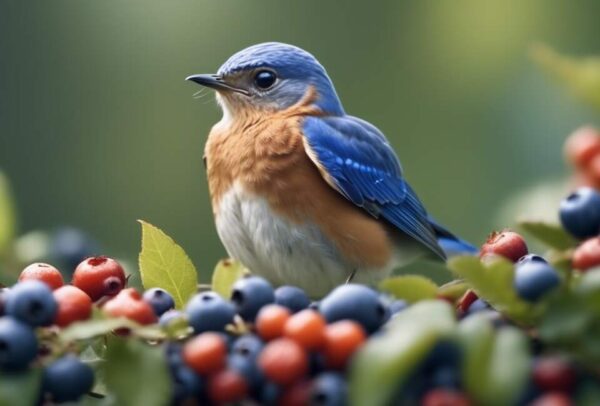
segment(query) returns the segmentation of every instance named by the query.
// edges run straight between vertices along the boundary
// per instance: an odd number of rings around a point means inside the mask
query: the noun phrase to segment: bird
[[[295,284],[316,300],[337,286],[348,282],[375,285],[397,268],[421,258],[446,260],[445,246],[454,252],[473,252],[474,248],[434,221],[406,180],[398,157],[382,132],[369,122],[346,113],[330,78],[325,69],[312,54],[296,46],[277,42],[267,42],[250,46],[234,54],[213,74],[194,74],[185,79],[216,91],[216,100],[222,111],[222,118],[211,129],[205,145],[204,156],[210,197],[218,235],[230,257],[240,262],[254,274],[261,276],[276,286]]]

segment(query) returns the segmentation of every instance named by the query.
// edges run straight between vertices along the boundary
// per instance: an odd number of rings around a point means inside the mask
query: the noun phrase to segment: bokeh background
[[[134,258],[139,249],[140,228],[135,219],[144,219],[162,228],[187,250],[206,281],[217,259],[225,255],[213,225],[201,155],[208,131],[221,116],[211,94],[195,100],[196,86],[183,80],[191,73],[214,72],[229,55],[253,43],[281,40],[310,50],[326,67],[348,112],[366,119],[385,132],[401,158],[407,176],[431,213],[460,235],[479,244],[491,229],[504,226],[496,213],[509,197],[545,180],[564,177],[565,169],[560,149],[567,134],[581,124],[598,120],[597,114],[575,100],[543,75],[528,54],[532,43],[542,42],[574,55],[600,54],[600,1],[444,1],[328,2],[320,1],[284,2],[277,0],[249,1],[72,1],[0,1],[0,168],[11,181],[17,207],[20,233],[70,224],[86,230],[102,242],[106,254]]]

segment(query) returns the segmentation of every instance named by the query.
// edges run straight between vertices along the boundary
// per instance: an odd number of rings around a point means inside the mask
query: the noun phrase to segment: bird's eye
[[[276,75],[272,71],[262,70],[257,72],[254,78],[255,85],[259,88],[265,90],[271,87],[275,83],[276,79]]]

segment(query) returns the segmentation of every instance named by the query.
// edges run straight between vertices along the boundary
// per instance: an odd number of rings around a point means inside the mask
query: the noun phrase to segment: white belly
[[[263,276],[276,286],[287,284],[298,286],[305,290],[310,296],[315,298],[323,296],[336,286],[344,283],[354,270],[352,265],[343,260],[335,247],[319,229],[316,225],[308,223],[301,225],[292,223],[273,212],[265,200],[244,191],[242,185],[236,184],[221,199],[216,222],[218,234],[230,256],[238,260],[255,274]],[[353,282],[372,284],[388,274],[398,262],[396,258],[381,269],[357,269]]]

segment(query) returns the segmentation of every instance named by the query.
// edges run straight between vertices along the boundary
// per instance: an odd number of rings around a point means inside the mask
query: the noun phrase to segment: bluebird
[[[421,257],[446,259],[443,244],[455,251],[473,251],[472,247],[432,220],[413,190],[404,178],[399,160],[385,136],[373,125],[359,118],[346,114],[332,82],[323,66],[309,53],[292,45],[270,42],[251,46],[231,56],[215,74],[189,75],[188,80],[216,90],[216,99],[223,112],[221,120],[212,127],[205,148],[205,160],[212,207],[218,234],[230,256],[275,285],[294,285],[304,289],[312,298],[321,297],[338,285],[351,279],[356,283],[373,284],[390,274],[392,270]]]

